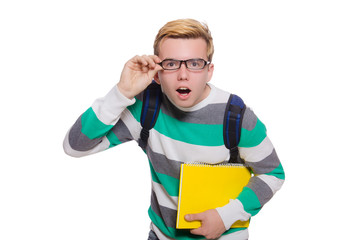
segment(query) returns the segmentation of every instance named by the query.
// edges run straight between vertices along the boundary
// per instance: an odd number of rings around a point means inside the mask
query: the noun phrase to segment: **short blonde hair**
[[[194,39],[201,38],[205,40],[207,44],[207,53],[208,61],[212,61],[212,57],[214,53],[213,39],[210,31],[206,23],[200,23],[199,21],[192,19],[178,19],[180,20],[175,20],[167,23],[161,28],[156,36],[154,43],[154,54],[159,56],[159,47],[162,41],[167,38],[171,38],[178,39],[176,38],[189,39]]]

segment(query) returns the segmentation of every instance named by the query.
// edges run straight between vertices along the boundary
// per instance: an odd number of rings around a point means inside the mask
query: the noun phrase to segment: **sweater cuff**
[[[231,199],[228,204],[222,207],[216,208],[219,214],[223,221],[226,230],[230,229],[230,228],[237,220],[245,221],[249,220],[251,216],[251,214],[247,213],[244,209],[243,205],[240,201],[236,199],[236,200]]]
[[[126,97],[121,93],[116,84],[105,97],[98,99],[92,104],[92,108],[98,119],[102,122],[107,125],[114,125],[118,120],[121,114],[124,110],[127,107],[134,104],[136,100],[134,99],[130,100],[130,99]]]

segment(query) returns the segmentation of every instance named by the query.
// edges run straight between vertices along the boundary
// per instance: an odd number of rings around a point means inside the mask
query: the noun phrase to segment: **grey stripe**
[[[81,132],[82,126],[81,120],[82,116],[80,116],[72,127],[69,133],[69,143],[72,149],[76,150],[77,151],[87,151],[93,148],[97,145],[102,141],[101,138],[93,139],[88,138],[86,135]]]
[[[165,174],[172,177],[179,179],[180,176],[179,176],[181,165],[184,162],[173,161],[175,160],[170,160],[163,155],[158,153],[153,152],[149,145],[147,147],[147,154],[149,158],[152,162],[152,165],[155,171],[159,173]]]
[[[243,121],[242,124],[242,128],[246,129],[250,131],[254,129],[256,125],[257,121],[257,117],[251,109],[247,107],[244,113]]]
[[[218,124],[222,125],[223,123],[225,110],[226,108],[226,103],[220,103],[210,104],[198,110],[190,112],[185,112],[179,109],[173,105],[165,95],[164,95],[162,99],[161,111],[165,114],[171,117],[179,120],[183,122],[193,123],[198,124]],[[245,111],[243,120],[242,127],[250,131],[253,130],[256,125],[257,121],[257,117],[251,109],[247,107]],[[142,100],[143,92],[137,96],[137,99]]]
[[[120,119],[115,125],[112,129],[113,132],[122,143],[133,140],[133,138],[129,130],[122,120]]]
[[[195,111],[189,112],[185,112],[181,110],[176,107],[169,101],[167,97],[164,96],[162,106],[161,104],[161,109],[163,113],[171,117],[179,120],[183,122],[193,123],[198,124],[223,124],[224,114],[226,106],[226,103],[210,104],[201,109]]]
[[[275,149],[273,149],[272,153],[264,159],[258,162],[248,162],[247,165],[252,168],[254,173],[257,174],[263,174],[272,172],[272,171],[280,165],[280,161],[276,153]]]
[[[248,183],[247,187],[254,191],[255,195],[256,194],[261,205],[262,206],[266,203],[273,197],[273,193],[270,187],[262,180],[256,176],[256,177],[251,178],[249,183]]]
[[[151,207],[154,212],[162,219],[163,219],[167,227],[176,228],[176,225],[177,211],[163,206],[160,206],[158,203],[157,197],[154,191],[152,191],[151,200]]]

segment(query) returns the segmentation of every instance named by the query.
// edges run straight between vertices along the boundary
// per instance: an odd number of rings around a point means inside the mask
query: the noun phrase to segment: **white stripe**
[[[123,122],[126,126],[130,132],[134,140],[138,140],[141,131],[141,127],[140,123],[136,120],[130,111],[126,108],[122,113],[121,116],[121,118]]]
[[[107,125],[115,125],[118,120],[120,116],[120,115],[126,107],[131,105],[135,103],[135,99],[131,100],[124,96],[120,93],[117,86],[114,86],[106,96],[102,98],[97,99],[92,105],[92,108],[98,119],[103,123]]]
[[[156,225],[152,222],[151,223],[151,227],[150,227],[152,231],[154,231],[158,238],[158,239],[163,240],[175,240],[171,238],[170,238],[162,233]]]
[[[258,146],[247,148],[243,147],[239,148],[240,156],[248,162],[258,162],[264,159],[271,154],[274,148],[271,142],[267,136]]]
[[[249,236],[248,229],[243,230],[239,231],[236,232],[221,236],[221,237],[217,239],[220,240],[248,240]]]
[[[225,205],[222,207],[216,208],[225,225],[226,229],[229,229],[232,225],[232,224],[238,220],[245,221],[247,221],[251,216],[251,214],[247,213],[244,209],[243,204],[237,199],[230,199],[229,203]]]
[[[229,155],[229,151],[224,145],[220,146],[213,146],[215,147],[195,145],[172,139],[152,129],[150,132],[150,140],[148,143],[152,150],[157,153],[164,154],[168,159],[177,161],[182,162],[202,162],[212,164],[220,163],[228,159]]]
[[[158,203],[160,205],[177,211],[178,197],[175,197],[169,196],[167,192],[164,187],[160,184],[153,181],[152,182],[152,188],[155,193],[157,197]]]
[[[281,188],[284,182],[285,181],[274,176],[268,175],[262,174],[264,175],[258,175],[257,177],[266,183],[271,189],[274,195],[280,188]]]
[[[224,104],[228,102],[230,95],[230,93],[223,90],[214,86],[213,84],[208,83],[212,90],[212,94],[210,94],[208,101],[210,101],[210,104],[216,104],[220,103]]]

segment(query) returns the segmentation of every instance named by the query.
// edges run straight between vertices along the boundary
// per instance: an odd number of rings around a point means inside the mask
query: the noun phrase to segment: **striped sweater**
[[[224,146],[223,137],[223,119],[226,106],[230,94],[217,88],[210,84],[211,91],[208,97],[192,108],[182,109],[175,106],[164,96],[160,112],[155,127],[151,129],[148,144],[145,150],[149,163],[152,179],[152,188],[151,205],[148,212],[152,222],[151,227],[156,233],[160,239],[203,239],[190,234],[188,230],[175,230],[176,222],[180,167],[182,163],[189,162],[220,163],[229,160],[229,150]],[[265,203],[269,201],[284,182],[284,171],[273,146],[267,135],[265,126],[256,116],[251,109],[247,107],[243,119],[241,137],[239,148],[240,156],[244,159],[247,166],[251,168],[253,176],[247,185],[236,199],[232,199],[226,206],[217,209],[227,230],[219,239],[223,240],[242,239],[247,238],[247,229],[230,229],[231,225],[238,220],[244,221],[257,214]],[[116,86],[104,97],[96,100],[90,108],[81,115],[66,135],[64,142],[64,149],[67,154],[76,157],[84,156],[108,149],[125,142],[133,140],[139,141],[141,128],[140,121],[142,102],[142,93],[132,100],[123,96]]]

